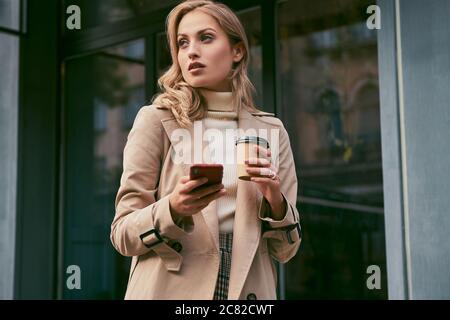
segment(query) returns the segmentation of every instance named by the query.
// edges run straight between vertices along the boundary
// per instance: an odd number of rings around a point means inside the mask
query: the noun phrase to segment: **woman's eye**
[[[205,38],[207,39],[211,39],[213,38],[209,35],[203,35],[202,38],[205,39]]]
[[[179,46],[181,47],[185,41],[186,40],[180,40],[178,43]]]

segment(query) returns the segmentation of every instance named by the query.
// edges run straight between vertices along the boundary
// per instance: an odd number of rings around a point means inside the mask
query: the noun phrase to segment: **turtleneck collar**
[[[209,111],[235,111],[232,101],[233,96],[232,92],[224,92],[214,91],[206,89],[200,89],[201,94],[205,97],[207,105]]]

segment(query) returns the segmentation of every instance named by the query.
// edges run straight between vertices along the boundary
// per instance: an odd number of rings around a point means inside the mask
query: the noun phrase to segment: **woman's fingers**
[[[206,183],[209,180],[206,178],[198,178],[200,179],[191,180],[187,181],[184,185],[182,189],[181,188],[180,193],[188,193],[192,191],[194,189]]]
[[[222,184],[216,184],[206,187],[198,189],[200,190],[192,191],[189,195],[192,199],[192,201],[195,201],[208,195],[219,190],[224,188],[224,185]]]
[[[271,152],[270,150],[260,146],[255,145],[254,148],[255,154],[256,152],[256,157],[252,157],[248,158],[245,162],[248,166],[255,166],[270,167],[271,163]]]
[[[197,190],[193,191],[195,189],[206,183],[209,179],[203,178],[196,179],[191,181],[188,176],[182,176],[179,180],[179,182],[170,197],[171,210],[173,209],[176,214],[184,216],[189,216],[197,213],[205,207],[212,201],[226,194],[223,184],[217,184],[210,186],[206,186]]]
[[[271,151],[270,149],[267,149],[261,146],[257,145],[255,145],[254,148],[258,155],[258,157],[266,158],[270,158],[272,156]]]
[[[245,164],[249,165],[247,166],[262,167],[269,167],[271,166],[271,162],[269,159],[261,158],[249,158],[249,159],[245,161]]]
[[[179,182],[183,183],[183,184],[189,181],[190,179],[191,178],[187,175],[185,176],[181,176],[179,180]]]
[[[249,174],[254,174],[266,177],[270,177],[273,173],[273,172],[277,173],[276,172],[273,167],[268,168],[266,167],[247,167],[246,170]]]

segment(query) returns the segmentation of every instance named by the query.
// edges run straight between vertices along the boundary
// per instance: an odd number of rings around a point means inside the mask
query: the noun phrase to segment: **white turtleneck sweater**
[[[217,200],[217,210],[219,225],[219,233],[233,233],[234,216],[236,207],[237,184],[238,180],[237,176],[236,155],[236,147],[234,143],[237,133],[238,124],[237,123],[237,114],[235,106],[232,105],[232,92],[222,92],[200,89],[201,93],[205,97],[208,109],[207,117],[203,119],[203,123],[206,129],[218,129],[222,135],[223,139],[216,144],[212,141],[209,145],[210,150],[214,153],[212,156],[218,156],[211,150],[216,150],[221,147],[223,157],[219,158],[215,158],[215,162],[223,164],[224,169],[222,182],[226,190],[226,194]],[[233,136],[233,140],[227,139],[225,132],[232,132]],[[227,163],[226,159],[233,159],[232,163]]]

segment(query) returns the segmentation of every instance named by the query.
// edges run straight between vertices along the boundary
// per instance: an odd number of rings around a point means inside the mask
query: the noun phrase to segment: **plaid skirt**
[[[220,262],[219,271],[214,294],[213,300],[227,300],[228,294],[228,287],[230,275],[233,235],[232,233],[219,233],[219,248]]]

